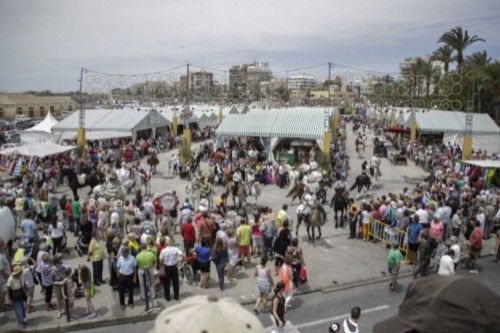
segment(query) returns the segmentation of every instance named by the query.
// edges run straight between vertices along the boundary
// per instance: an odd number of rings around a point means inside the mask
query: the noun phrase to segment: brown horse
[[[238,187],[235,189],[233,185],[233,181],[232,180],[230,181],[226,181],[225,190],[225,192],[224,192],[226,200],[225,205],[230,194],[232,195],[233,206],[236,207],[236,198],[238,198],[238,208],[240,208],[244,205],[246,205],[247,192],[245,186],[243,182],[239,182]]]
[[[305,219],[305,222],[307,226],[307,232],[309,240],[315,241],[315,240],[320,238],[322,234],[321,231],[321,226],[325,224],[326,220],[326,213],[324,209],[320,204],[316,204],[315,206],[310,208],[310,212]],[[315,228],[319,229],[318,230],[319,234],[316,239],[315,237]],[[312,236],[311,238],[310,230],[312,227]]]
[[[286,196],[287,198],[292,196],[291,203],[293,203],[294,199],[298,197],[299,201],[301,200],[305,192],[305,186],[302,182],[298,182],[288,193]]]

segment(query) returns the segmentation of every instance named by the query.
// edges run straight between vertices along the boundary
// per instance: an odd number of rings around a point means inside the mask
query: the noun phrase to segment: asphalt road
[[[313,293],[296,297],[292,302],[292,308],[286,313],[285,318],[290,326],[288,332],[315,333],[328,332],[329,325],[334,322],[341,323],[352,307],[358,306],[363,310],[359,324],[361,332],[371,332],[373,324],[396,314],[404,296],[404,292],[413,278],[404,278],[399,281],[402,286],[398,293],[389,293],[387,283],[381,283],[329,293]],[[500,296],[500,265],[493,261],[492,256],[481,259],[483,271],[477,275],[462,271],[458,273],[481,281]],[[90,330],[94,333],[125,333],[146,332],[153,328],[153,321],[148,321],[119,326],[115,326]],[[261,313],[259,318],[265,327],[271,327],[272,323],[269,313]],[[90,331],[77,331],[83,333],[90,333]],[[246,306],[251,311],[252,306]]]

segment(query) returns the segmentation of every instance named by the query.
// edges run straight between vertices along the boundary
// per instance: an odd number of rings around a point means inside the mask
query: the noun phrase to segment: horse
[[[371,187],[371,180],[369,176],[364,172],[362,174],[357,176],[354,183],[349,190],[349,192],[353,190],[355,188],[357,188],[358,193],[357,197],[358,199],[363,188],[366,188],[366,192],[367,194]]]
[[[306,228],[309,240],[315,241],[317,239],[321,238],[322,233],[321,232],[321,226],[325,224],[326,220],[326,214],[323,208],[320,204],[316,204],[315,206],[311,207],[309,213],[306,218],[305,221],[308,227]],[[318,230],[319,234],[315,239],[315,228],[319,229]],[[312,227],[312,236],[311,238],[310,230]]]
[[[135,186],[136,184],[136,176],[132,168],[125,168],[123,165],[121,168],[115,171],[118,180],[122,187],[126,190],[126,194],[129,194]]]
[[[74,197],[76,197],[78,193],[77,194],[77,189],[89,186],[87,174],[83,173],[78,176],[74,171],[73,169],[69,168],[63,168],[62,173],[62,178],[67,177],[68,185],[72,192]]]
[[[156,154],[157,153],[151,153],[147,159],[147,164],[149,165],[150,169],[150,173],[154,175],[157,171],[157,165],[159,164],[159,160]]]
[[[262,190],[262,187],[260,183],[261,182],[255,181],[248,186],[248,191],[250,196],[254,197],[255,205],[256,207],[258,198],[261,194]]]
[[[292,204],[294,200],[294,199],[298,197],[299,201],[301,200],[305,191],[305,186],[302,182],[298,182],[287,194],[286,197],[292,197],[291,202]]]
[[[340,211],[341,215],[341,219],[340,226],[342,229],[344,225],[344,218],[345,212],[347,209],[348,203],[348,199],[347,197],[344,189],[336,189],[335,193],[331,200],[330,207],[333,207],[334,212],[335,224],[335,228],[338,228],[338,212]]]
[[[247,194],[245,186],[243,182],[239,182],[236,191],[234,190],[233,185],[233,180],[226,182],[225,191],[225,195],[226,201],[230,194],[232,195],[232,199],[234,207],[236,207],[236,198],[238,198],[238,207],[241,208],[243,204],[244,205],[246,204],[246,200]]]

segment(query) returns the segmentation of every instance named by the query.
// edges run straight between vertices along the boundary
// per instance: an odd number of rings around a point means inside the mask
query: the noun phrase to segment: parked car
[[[20,143],[4,143],[6,144],[2,144],[2,147],[1,145],[0,150],[9,149],[7,148],[12,148],[20,146]]]

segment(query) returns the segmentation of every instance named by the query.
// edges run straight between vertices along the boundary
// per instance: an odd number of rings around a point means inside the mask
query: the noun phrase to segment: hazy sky
[[[500,0],[430,0],[408,1],[366,0],[362,1],[344,0],[154,0],[148,1],[128,0],[0,0],[0,90],[10,91],[51,89],[57,91],[75,90],[80,67],[111,73],[139,73],[163,70],[190,62],[202,66],[227,69],[232,65],[255,60],[269,62],[273,72],[325,63],[329,61],[347,66],[385,72],[398,72],[398,64],[404,57],[423,55],[431,52],[439,46],[435,43],[442,33],[459,24],[470,32],[486,39],[487,43],[479,43],[467,52],[485,49],[493,58],[500,59]],[[328,68],[324,66],[306,72],[324,78]],[[346,70],[337,65],[333,73]]]

